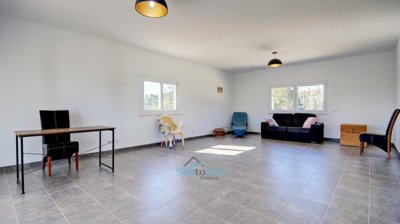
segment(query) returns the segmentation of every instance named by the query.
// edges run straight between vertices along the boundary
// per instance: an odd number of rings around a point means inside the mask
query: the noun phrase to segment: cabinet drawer
[[[341,133],[349,133],[358,134],[363,132],[367,132],[367,126],[365,125],[341,125]]]

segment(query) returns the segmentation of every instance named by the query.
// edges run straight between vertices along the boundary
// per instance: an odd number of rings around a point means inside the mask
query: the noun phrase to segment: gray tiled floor
[[[178,223],[284,223],[307,223],[400,223],[400,158],[396,153],[391,161],[386,161],[386,153],[374,147],[368,147],[364,156],[360,158],[357,147],[342,147],[336,143],[326,142],[320,145],[278,141],[261,139],[259,135],[250,135],[243,139],[238,139],[227,136],[223,138],[205,138],[187,141],[185,149],[178,144],[174,150],[162,149],[154,147],[131,151],[120,152],[116,154],[116,172],[112,173],[107,169],[98,167],[98,161],[96,157],[81,159],[79,173],[62,162],[55,165],[52,177],[48,177],[40,169],[26,176],[26,194],[22,196],[15,182],[15,171],[3,171],[0,176],[0,211],[1,223]],[[207,166],[225,170],[225,175],[218,180],[202,180],[196,176],[178,176],[176,170],[182,167],[194,155]],[[252,146],[256,148],[237,155],[222,155],[199,153],[195,151],[211,147],[216,145]]]

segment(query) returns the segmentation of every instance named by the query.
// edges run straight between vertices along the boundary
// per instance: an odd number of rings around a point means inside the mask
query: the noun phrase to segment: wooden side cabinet
[[[365,124],[341,124],[341,132],[340,143],[341,145],[352,146],[357,146],[357,148],[360,144],[359,137],[360,133],[367,132],[367,125]],[[366,142],[365,144],[365,148],[367,146]]]

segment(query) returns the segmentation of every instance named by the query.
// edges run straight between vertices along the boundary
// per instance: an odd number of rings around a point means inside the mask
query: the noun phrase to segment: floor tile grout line
[[[194,215],[200,211],[202,211],[218,218],[222,220],[223,221],[225,220],[223,220],[217,216],[202,209],[201,208],[194,205],[185,201],[181,203],[187,204],[195,208],[197,208],[197,210],[190,214],[179,219],[183,220],[189,217]],[[169,219],[167,220],[172,221],[175,223],[177,223],[177,221]],[[177,201],[179,201],[178,199]],[[164,207],[163,205],[162,207]],[[156,213],[156,210],[155,211]]]
[[[128,196],[135,200],[142,201],[141,199],[136,197],[117,185],[116,185],[104,177],[100,177],[102,180],[110,184],[117,189]],[[81,189],[87,194],[94,200],[104,208],[107,210],[109,209],[107,209],[94,199],[94,197],[90,195],[90,193],[83,189],[80,185],[75,182],[69,177],[68,178],[73,182]],[[167,191],[161,190],[157,187],[153,186],[151,186],[161,191],[158,193],[167,193]],[[121,222],[124,223],[119,218],[113,215],[115,217]],[[177,223],[173,220],[168,220],[175,223]],[[134,177],[132,176],[131,176],[126,173],[129,177]],[[145,202],[143,203],[147,204],[149,203]],[[163,204],[162,208],[164,206]],[[109,212],[111,212],[110,210]]]
[[[186,203],[196,208],[198,208],[198,211],[194,212],[194,213],[187,216],[182,219],[185,219],[191,216],[192,216],[201,211],[202,212],[204,212],[215,217],[224,222],[226,221],[221,218],[217,216],[216,215],[209,212],[205,210],[200,207],[198,207],[198,206],[188,202],[184,201],[184,203]],[[218,200],[217,198],[216,200]]]
[[[227,193],[222,195],[222,196],[211,202],[210,203],[210,204],[217,200],[222,200],[233,203],[241,208],[238,212],[237,212],[229,219],[225,221],[225,220],[207,211],[201,207],[198,206],[188,202],[184,201],[184,203],[186,203],[197,208],[202,211],[212,215],[216,217],[225,223],[227,223],[243,209],[247,209],[246,207],[235,203],[228,200],[221,198],[225,195],[235,190],[240,186],[243,184],[248,183],[253,184],[249,182],[242,182],[242,183],[235,187]],[[254,201],[260,197],[262,193],[258,194],[250,203],[246,204],[249,205]],[[206,193],[207,192],[201,192],[201,191],[198,193],[203,193],[211,197],[215,197],[211,195]],[[238,190],[239,191],[243,193],[248,194],[248,193]],[[196,213],[196,212],[192,214],[188,216],[186,217],[188,217]],[[224,186],[223,184],[222,186]],[[257,214],[259,214],[258,212]]]
[[[256,200],[260,198],[264,192],[258,195],[250,202],[246,205],[244,206],[234,203],[238,206],[242,208],[235,214],[224,223],[227,223],[234,217],[242,211],[242,209],[249,209],[245,206],[247,206],[251,204]],[[244,180],[246,181],[241,181],[242,183],[237,186],[230,191],[231,193],[233,190],[237,190],[242,184],[250,184],[262,187],[262,186],[249,182],[249,180]],[[318,173],[317,169],[314,174],[303,184],[302,188],[304,188],[307,184],[307,183],[311,181],[314,176]],[[273,218],[275,223],[281,216],[283,214],[281,213],[275,218]],[[286,204],[282,210],[286,209],[290,204],[290,203],[291,202],[287,203]],[[266,216],[256,211],[252,211],[262,216]],[[259,176],[250,174],[249,175],[260,178]],[[238,190],[239,191],[243,193],[249,194],[249,193]],[[205,210],[199,207],[201,210],[205,211]],[[230,200],[225,200],[227,201],[229,201]],[[264,177],[263,179],[265,179]],[[226,199],[222,199],[224,200]],[[267,215],[266,217],[268,217]]]
[[[16,222],[18,224],[20,223],[17,215],[13,199],[12,198],[11,191],[8,180],[6,176],[6,173],[4,168],[3,171],[3,175],[6,182],[9,195],[13,210],[15,216]]]
[[[311,182],[312,178],[317,175],[318,171],[318,169],[309,179],[309,180],[305,182],[303,186],[302,185],[301,190],[310,182]],[[280,212],[280,213],[276,219],[274,219],[274,223],[276,223],[276,222],[280,220],[278,219],[282,216],[283,212]],[[291,201],[287,203],[282,210],[282,211],[288,207],[289,207],[289,205],[293,202]],[[327,211],[329,206],[328,204]]]
[[[97,200],[85,190],[78,184],[74,181],[67,175],[64,175],[80,189],[85,193],[93,200],[104,209],[112,216],[115,218],[122,224],[124,223],[120,218],[116,216],[108,209],[104,206]]]
[[[285,204],[285,205],[281,210],[279,214],[276,218],[273,219],[273,223],[276,223],[282,215],[283,214],[283,210],[285,210],[288,206],[289,208],[290,203],[291,202]]]
[[[228,219],[226,222],[225,220],[203,209],[203,208],[186,201],[183,202],[186,203],[199,209],[200,210],[209,214],[216,217],[222,221],[225,221],[224,223],[228,222]],[[248,183],[253,184],[253,183],[242,181],[241,181],[242,183],[237,186],[233,188],[227,193],[222,195],[222,196],[215,200],[209,203],[212,203],[217,200],[222,200],[220,199],[230,202],[232,201],[230,201],[222,198],[222,197],[238,188],[243,184]],[[243,209],[247,207],[231,202],[233,203],[241,208],[233,217],[237,214]],[[214,196],[207,193],[208,192],[199,191],[199,192],[211,197],[215,197]],[[248,205],[250,204],[261,196],[262,193],[260,193],[260,194],[256,196],[256,198],[251,201]],[[238,190],[239,191],[246,194],[250,194],[249,193]],[[196,212],[192,214],[188,216],[188,217],[196,213]],[[225,185],[220,184],[220,185],[225,187]],[[213,184],[217,184],[219,183],[215,183]],[[169,193],[166,191],[165,191],[165,192]],[[201,179],[200,181],[202,181]]]
[[[347,167],[351,158],[351,157],[353,154],[354,149],[352,149],[352,150],[343,169],[341,176],[337,184],[336,185],[335,189],[330,201],[329,202],[327,209],[325,212],[325,213],[321,221],[321,224],[323,224],[323,223],[325,219],[332,202],[337,190],[340,183]]]
[[[113,183],[104,177],[99,177],[104,181],[105,181],[110,184],[114,187],[116,188],[123,193],[132,198],[135,200],[142,201],[140,198],[136,197],[125,190],[117,185]],[[158,190],[159,192],[157,193],[169,193],[167,192],[169,191],[160,189],[157,187],[152,185],[146,184],[147,185],[148,185]],[[130,177],[134,178],[134,177],[126,173],[124,174],[126,174]],[[149,203],[145,202],[143,202],[147,204]]]
[[[42,183],[41,182],[37,176],[35,176],[35,177],[37,181],[41,186],[52,201],[57,209],[61,214],[67,222],[68,223],[70,224],[70,222],[61,210],[59,206],[57,204],[53,198]]]
[[[232,216],[232,217],[225,221],[224,224],[228,224],[232,218],[233,218],[242,211],[243,208],[242,208],[233,215]]]
[[[261,196],[264,192],[259,195],[253,200],[248,204],[247,205],[247,206],[250,205],[256,200],[260,198],[261,198]],[[290,203],[286,203],[284,207],[283,206],[282,211],[286,209],[288,207]],[[274,223],[277,219],[278,221],[280,216],[281,218],[282,212],[275,218],[274,219]],[[262,215],[264,215],[256,211],[253,211],[258,214]],[[237,215],[236,213],[235,215]],[[233,215],[232,217],[234,217]]]
[[[189,204],[194,206],[195,207],[200,209],[200,210],[217,217],[217,218],[221,219],[224,223],[224,224],[229,222],[229,220],[236,215],[244,208],[246,207],[239,205],[235,203],[235,205],[239,206],[240,208],[240,210],[234,214],[231,218],[227,220],[225,220],[207,211],[201,207],[196,206],[190,203],[187,204]],[[236,189],[241,185],[244,183],[248,183],[247,182],[243,182],[231,190],[227,193],[222,195],[221,197],[216,197],[218,198],[210,203],[210,204],[214,202],[214,201],[221,200],[221,199],[226,201],[231,202],[231,201],[222,198],[222,197]],[[209,196],[214,197],[206,192],[200,192]],[[204,180],[199,180],[202,181]],[[224,186],[223,184],[222,186]],[[240,192],[242,192],[241,190]],[[188,202],[184,202],[186,203]]]
[[[234,217],[238,214],[239,214],[242,209],[249,209],[246,206],[250,205],[255,201],[261,197],[264,192],[256,196],[251,202],[244,206],[240,205],[239,205],[241,208],[238,212],[225,222],[226,223],[227,223]],[[232,191],[237,189],[240,186],[245,183],[256,185],[252,183],[247,180],[233,189]],[[288,207],[290,203],[286,203],[286,204],[282,210],[282,211]],[[275,218],[274,219],[274,223],[280,217],[281,213]],[[266,216],[256,211],[252,211],[260,215],[264,216]],[[245,193],[247,193],[239,190],[238,191]],[[258,184],[257,186],[259,186]],[[262,187],[261,185],[260,187]],[[237,203],[236,205],[238,205]],[[266,217],[268,217],[267,215]]]

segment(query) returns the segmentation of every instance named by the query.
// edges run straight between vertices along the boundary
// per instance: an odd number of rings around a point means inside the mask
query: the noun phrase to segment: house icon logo
[[[224,175],[224,170],[223,170],[216,168],[211,168],[207,167],[198,159],[194,156],[188,160],[184,165],[183,167],[180,167],[176,169],[177,173],[177,175],[184,176],[197,176],[201,178],[199,179],[218,179]]]
[[[184,164],[184,168],[185,167],[192,163],[196,163],[201,165],[204,166],[200,161],[201,160],[199,160],[194,156]]]

